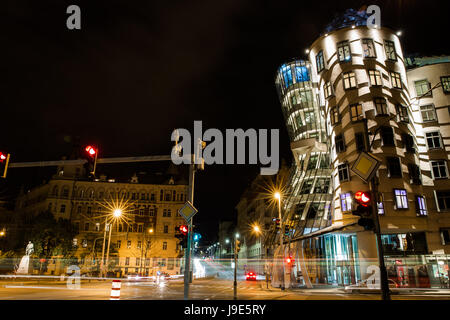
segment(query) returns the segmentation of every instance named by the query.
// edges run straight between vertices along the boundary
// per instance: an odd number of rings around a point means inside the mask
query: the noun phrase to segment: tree
[[[41,258],[50,258],[53,256],[63,256],[72,259],[73,239],[76,233],[72,225],[69,220],[60,218],[56,220],[51,212],[43,212],[34,217],[31,222],[32,228],[28,238],[34,245],[34,255]]]

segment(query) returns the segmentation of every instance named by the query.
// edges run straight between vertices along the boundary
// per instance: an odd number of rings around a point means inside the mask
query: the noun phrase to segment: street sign
[[[199,211],[188,201],[187,201],[182,208],[178,211],[181,216],[188,222],[192,219],[191,218]]]
[[[363,180],[367,182],[371,179],[382,162],[374,156],[370,154],[365,152],[361,152],[351,168],[351,170],[356,174]]]

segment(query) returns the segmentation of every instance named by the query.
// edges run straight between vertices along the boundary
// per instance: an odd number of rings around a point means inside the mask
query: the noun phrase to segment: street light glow
[[[229,239],[225,239],[225,242],[228,244],[229,243]]]
[[[260,233],[261,231],[260,227],[259,226],[255,224],[253,227],[253,231],[257,233]]]
[[[239,238],[239,233],[236,233],[235,237],[236,235],[236,238]]]
[[[114,210],[113,214],[115,218],[117,218],[121,217],[122,213],[122,210],[119,208],[118,208]]]
[[[280,192],[275,192],[274,196],[278,201],[281,197],[281,196]]]
[[[150,228],[149,231],[149,233],[153,233],[153,228]]]

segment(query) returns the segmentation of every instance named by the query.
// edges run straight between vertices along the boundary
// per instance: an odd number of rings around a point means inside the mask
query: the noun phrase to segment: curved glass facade
[[[327,147],[327,135],[324,115],[320,109],[317,83],[313,82],[311,74],[311,68],[309,62],[300,60],[294,60],[281,66],[278,70],[275,82],[291,142],[291,146],[295,159],[295,163],[292,168],[288,182],[289,190],[284,202],[284,223],[289,226],[291,240],[301,235],[310,233],[331,225],[331,214],[332,186],[329,151]],[[316,142],[325,148],[318,148]]]

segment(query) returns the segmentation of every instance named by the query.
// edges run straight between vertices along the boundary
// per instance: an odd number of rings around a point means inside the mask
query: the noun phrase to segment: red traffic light
[[[89,145],[89,146],[86,147],[85,150],[91,157],[94,157],[95,156],[97,152],[95,148]]]
[[[295,260],[291,257],[287,257],[286,259],[286,263],[289,264],[293,263]]]
[[[369,193],[361,191],[359,191],[355,193],[355,200],[360,204],[367,207],[371,200],[371,197]]]
[[[7,159],[7,155],[2,152],[0,152],[0,162],[2,162]]]
[[[188,232],[188,227],[185,225],[181,225],[179,228],[180,232],[184,235],[186,235]]]

